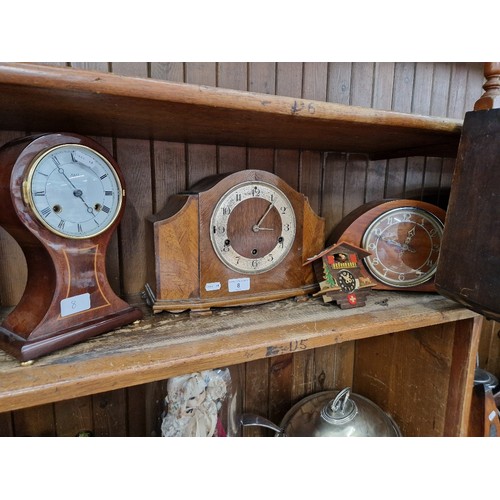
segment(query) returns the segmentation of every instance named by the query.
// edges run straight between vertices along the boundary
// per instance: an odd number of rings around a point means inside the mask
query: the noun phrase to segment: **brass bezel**
[[[25,203],[30,209],[38,221],[47,229],[51,232],[66,239],[77,240],[83,240],[95,237],[107,231],[117,219],[121,211],[125,191],[116,170],[108,159],[96,150],[86,145],[71,143],[63,143],[49,148],[39,153],[31,162],[28,168],[28,172],[22,186],[22,193]],[[83,236],[77,236],[69,235],[58,230],[46,222],[42,215],[39,212],[35,205],[31,191],[32,179],[35,171],[40,162],[47,156],[56,150],[64,148],[79,148],[88,150],[99,157],[108,167],[112,173],[118,187],[119,200],[113,217],[106,225],[94,233]]]

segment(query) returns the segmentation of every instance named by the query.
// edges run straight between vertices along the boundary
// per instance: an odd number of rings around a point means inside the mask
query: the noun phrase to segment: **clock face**
[[[337,276],[337,280],[340,287],[343,292],[351,292],[355,290],[356,286],[356,279],[354,275],[349,271],[345,270],[341,270]]]
[[[363,235],[362,246],[372,254],[364,260],[366,266],[376,279],[385,284],[402,288],[411,287],[428,281],[435,274],[443,230],[443,223],[431,213],[420,208],[408,206],[396,208],[385,212],[374,219]]]
[[[122,202],[122,187],[116,172],[108,160],[91,148],[77,144],[67,144],[54,147],[46,151],[34,160],[30,167],[24,191],[26,201],[39,221],[52,232],[63,237],[76,239],[93,237],[105,231],[114,221],[119,214]]]
[[[237,272],[245,274],[257,274],[266,272],[277,266],[286,257],[293,245],[296,233],[296,221],[294,211],[290,202],[283,192],[271,184],[260,181],[248,181],[237,185],[225,193],[219,200],[212,214],[210,225],[210,236],[213,248],[221,261],[228,267]]]

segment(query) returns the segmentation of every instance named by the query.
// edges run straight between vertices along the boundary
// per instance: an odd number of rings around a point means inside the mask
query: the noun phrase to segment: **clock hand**
[[[396,246],[399,248],[403,249],[404,248],[402,244],[392,239],[384,237],[380,238],[387,243],[391,245]]]
[[[257,231],[261,230],[265,228],[260,228],[260,225],[268,214],[274,205],[274,200],[268,207],[263,215],[257,223],[257,224],[252,227],[252,230],[255,232],[259,232]]]
[[[64,176],[68,182],[73,188],[74,189],[73,194],[76,197],[80,198],[87,208],[88,212],[93,214],[93,209],[87,204],[83,198],[83,192],[74,185],[70,179],[65,173],[63,168],[59,167],[58,168],[58,172]]]
[[[407,236],[405,240],[405,244],[409,245],[408,244],[412,241],[411,240],[415,234],[415,226],[413,226],[413,228],[408,231]]]
[[[406,242],[402,244],[392,239],[388,238],[382,237],[382,240],[391,245],[398,247],[401,251],[401,253],[408,251],[412,253],[416,253],[416,250],[409,246]],[[405,241],[409,240],[407,238]]]

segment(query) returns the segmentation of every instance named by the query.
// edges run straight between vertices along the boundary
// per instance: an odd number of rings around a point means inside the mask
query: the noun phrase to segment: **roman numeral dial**
[[[31,207],[39,222],[49,230],[63,237],[81,239],[93,237],[105,231],[114,221],[119,214],[122,202],[123,191],[119,177],[110,162],[96,151],[86,146],[78,144],[65,144],[51,148],[35,160],[30,167],[24,189],[25,202]]]

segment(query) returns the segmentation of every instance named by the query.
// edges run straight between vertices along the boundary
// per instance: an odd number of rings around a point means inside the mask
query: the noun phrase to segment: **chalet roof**
[[[344,242],[338,242],[328,247],[318,254],[311,257],[307,258],[303,265],[309,264],[320,258],[337,250],[344,249],[348,251],[354,252],[358,254],[362,258],[372,255],[364,249],[350,243]],[[334,253],[339,253],[338,251]]]

